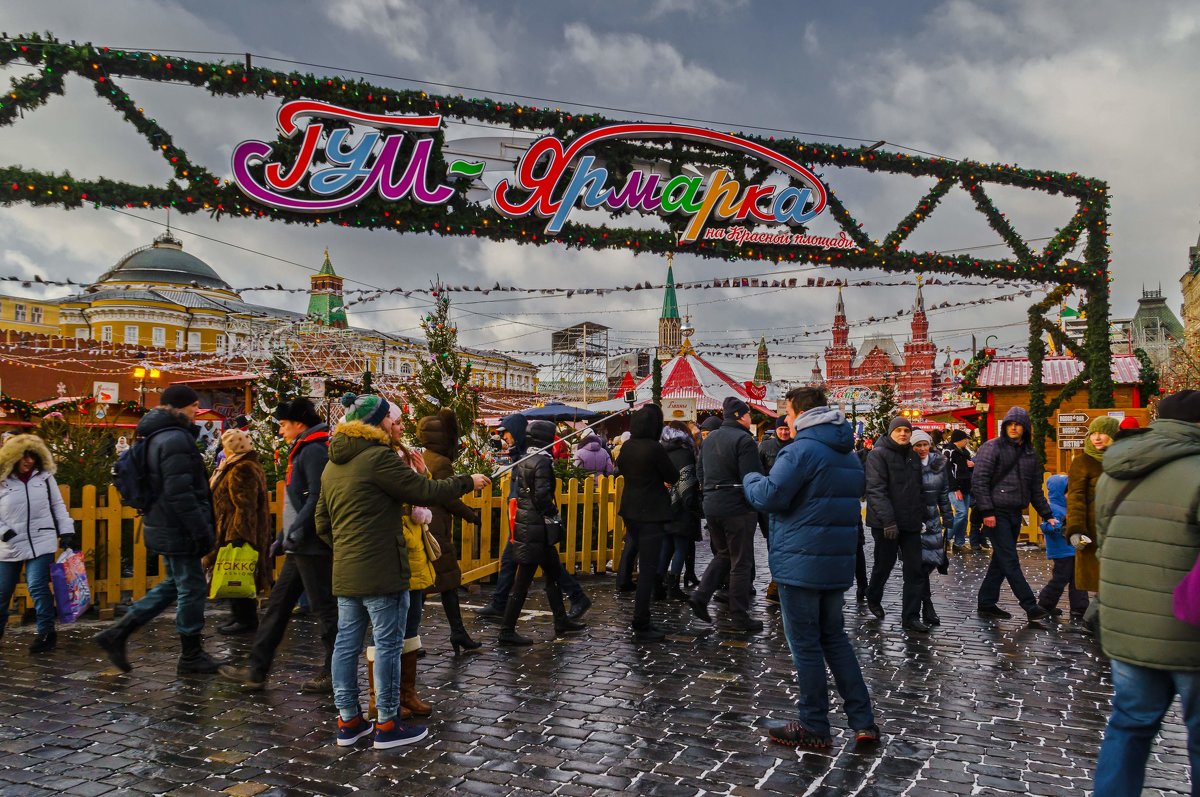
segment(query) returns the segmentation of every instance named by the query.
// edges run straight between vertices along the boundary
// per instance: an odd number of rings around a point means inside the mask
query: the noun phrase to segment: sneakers
[[[798,722],[791,722],[784,726],[768,729],[769,738],[773,741],[786,746],[817,750],[830,750],[833,745],[831,737],[823,737],[811,732]]]
[[[862,745],[879,743],[881,739],[881,732],[877,725],[873,725],[869,727],[855,731],[855,740],[857,744]]]
[[[300,684],[300,692],[307,694],[331,694],[333,689],[331,675],[324,674],[305,681]]]
[[[761,633],[765,627],[761,620],[749,617],[733,617],[720,624],[719,628],[720,632],[738,634],[754,634]]]
[[[375,729],[371,722],[367,721],[360,713],[350,721],[344,721],[339,715],[338,722],[337,746],[351,746],[358,740],[372,733]]]
[[[964,553],[969,553],[973,551],[973,549],[970,543],[967,542],[959,546],[959,550]]]
[[[220,665],[217,670],[218,674],[225,679],[237,683],[240,690],[245,692],[262,691],[265,687],[266,679],[264,675],[253,673],[249,667],[235,667],[231,665]]]
[[[977,612],[980,617],[991,619],[1012,619],[1012,614],[1002,609],[995,605],[989,606],[979,606]]]
[[[428,735],[428,728],[420,725],[404,725],[393,719],[376,725],[373,745],[374,749],[387,749],[412,744],[425,739]],[[342,743],[339,735],[339,745]]]

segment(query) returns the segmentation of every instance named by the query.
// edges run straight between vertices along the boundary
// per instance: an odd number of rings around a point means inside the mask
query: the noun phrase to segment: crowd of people
[[[613,452],[588,428],[573,453],[552,424],[515,414],[502,419],[501,432],[513,468],[508,505],[509,532],[495,592],[478,616],[499,621],[498,645],[533,645],[517,628],[535,573],[541,567],[555,635],[581,634],[591,601],[560,559],[562,537],[553,458],[567,456],[596,474],[619,473],[625,481],[619,511],[627,530],[617,589],[635,592],[629,622],[634,641],[655,644],[667,636],[651,619],[654,600],[677,599],[699,622],[713,623],[712,598],[722,595],[721,631],[758,634],[764,626],[753,614],[756,534],[766,535],[771,580],[767,600],[778,605],[800,688],[797,720],[768,730],[776,743],[818,750],[832,747],[827,679],[831,672],[857,744],[876,744],[881,736],[866,683],[843,622],[844,595],[852,586],[874,619],[883,620],[885,584],[901,562],[900,621],[907,634],[927,635],[940,624],[933,573],[946,573],[952,554],[990,551],[990,563],[976,595],[980,618],[1011,619],[1000,605],[1005,582],[1030,623],[1057,616],[1064,591],[1073,622],[1090,619],[1113,666],[1114,699],[1096,776],[1096,795],[1139,794],[1151,743],[1175,695],[1181,697],[1193,768],[1200,762],[1200,629],[1177,618],[1175,589],[1197,563],[1200,541],[1200,392],[1184,391],[1160,400],[1157,420],[1143,430],[1104,416],[1092,422],[1083,455],[1045,483],[1027,412],[1016,406],[1004,416],[999,435],[970,452],[967,435],[955,432],[945,444],[898,416],[870,446],[856,441],[853,428],[818,388],[796,388],[786,396],[787,413],[761,444],[751,435],[751,408],[735,397],[699,429],[665,418],[654,403],[636,410]],[[137,630],[174,603],[180,674],[218,674],[248,691],[263,689],[296,604],[303,596],[320,627],[318,674],[301,689],[331,695],[338,714],[336,744],[349,745],[368,735],[381,750],[425,739],[429,729],[412,721],[433,712],[416,689],[425,596],[440,596],[455,654],[480,649],[463,622],[451,518],[478,525],[480,516],[460,498],[491,485],[488,475],[454,475],[459,433],[453,412],[420,418],[410,432],[398,407],[377,395],[345,396],[345,419],[331,430],[304,397],[285,402],[273,411],[288,452],[282,532],[273,533],[265,474],[247,432],[233,427],[221,435],[222,456],[210,474],[204,465],[193,421],[200,397],[186,385],[171,385],[138,424],[136,444],[123,454],[145,471],[144,544],[165,561],[165,578],[94,639],[119,669],[131,672],[128,643]],[[31,654],[55,648],[54,606],[47,573],[56,551],[74,544],[74,526],[54,479],[54,458],[36,435],[17,435],[0,448],[0,620],[23,569],[38,621]],[[269,595],[261,619],[256,598],[234,598],[221,634],[254,634],[249,659],[239,666],[214,660],[203,647],[208,571],[219,549],[233,545],[254,549],[256,591]],[[1041,519],[1053,576],[1036,594],[1025,578],[1016,547],[1029,506]],[[373,707],[363,712],[357,674],[369,627]],[[713,558],[688,592],[702,525],[707,528]],[[872,568],[867,578],[865,531],[874,539]],[[286,557],[276,579],[272,558]]]

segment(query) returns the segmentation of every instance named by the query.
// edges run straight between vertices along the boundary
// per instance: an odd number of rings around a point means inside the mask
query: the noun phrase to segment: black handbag
[[[546,540],[546,544],[551,545],[557,545],[564,537],[562,520],[560,516],[557,515],[549,517],[544,517],[544,521]]]

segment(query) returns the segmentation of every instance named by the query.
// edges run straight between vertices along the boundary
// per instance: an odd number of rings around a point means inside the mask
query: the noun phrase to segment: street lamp
[[[143,410],[146,406],[145,401],[146,384],[147,380],[157,380],[160,376],[160,371],[155,368],[147,368],[142,366],[138,366],[133,369],[133,377],[139,380],[139,385],[138,389],[139,397],[139,402]]]

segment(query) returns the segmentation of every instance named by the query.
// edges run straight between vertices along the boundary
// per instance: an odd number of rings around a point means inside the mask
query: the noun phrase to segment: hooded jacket
[[[513,443],[507,453],[509,463],[514,463],[524,455],[526,450],[526,438],[528,426],[528,421],[526,417],[518,412],[501,419],[499,426],[503,431],[507,431],[513,439]],[[515,467],[510,478],[509,500],[517,498],[517,483]]]
[[[466,505],[461,499],[457,497],[446,503],[429,506],[433,516],[428,528],[439,544],[442,554],[433,564],[436,575],[434,589],[438,593],[459,588],[462,575],[453,538],[453,517],[458,517],[466,523],[479,525],[481,519],[479,511]],[[459,444],[457,418],[452,411],[443,408],[434,416],[423,417],[418,421],[416,429],[417,439],[424,448],[424,459],[430,475],[433,479],[447,479],[453,475],[453,462],[459,454]]]
[[[8,440],[0,450],[0,474],[4,475],[0,487],[0,535],[7,536],[10,531],[14,533],[8,541],[0,541],[0,562],[24,562],[46,554],[54,554],[58,548],[58,537],[75,533],[75,524],[70,516],[54,476],[56,467],[50,452],[41,438],[34,435],[16,435]],[[41,460],[42,470],[35,469],[27,481],[20,480],[14,470],[26,451],[31,451]]]
[[[741,488],[745,476],[752,473],[763,474],[762,464],[758,456],[758,447],[752,435],[737,420],[727,419],[701,443],[698,472],[703,492],[703,509],[706,517],[725,517],[746,514],[754,511],[746,499]]]
[[[330,442],[328,463],[323,473],[315,520],[317,535],[333,549],[333,595],[359,597],[401,593],[409,590],[410,572],[402,522],[412,505],[427,506],[446,502],[473,490],[473,482],[468,474],[437,481],[431,480],[413,470],[393,451],[390,438],[380,427],[355,421],[339,425]]]
[[[966,445],[961,448],[951,443],[947,451],[947,470],[949,478],[949,491],[961,491],[965,494],[969,494],[971,490],[972,470],[968,464],[972,459],[972,455]]]
[[[663,417],[661,407],[648,403],[634,413],[630,422],[631,437],[622,447],[617,463],[624,480],[619,515],[627,521],[654,523],[666,523],[674,518],[669,489],[664,485],[674,484],[679,478],[679,471],[660,442],[663,426]]]
[[[1057,474],[1050,477],[1046,483],[1048,502],[1056,519],[1060,522],[1060,526],[1052,526],[1045,521],[1039,526],[1045,541],[1047,559],[1052,560],[1074,557],[1076,552],[1064,535],[1065,524],[1068,516],[1067,496],[1069,481],[1067,475]]]
[[[320,493],[321,476],[328,460],[329,430],[327,424],[321,423],[307,429],[305,433],[294,442],[288,454],[288,467],[285,489],[286,500],[284,532],[285,548],[288,552],[306,555],[330,555],[330,548],[316,535],[314,516]]]
[[[1200,426],[1179,420],[1155,420],[1145,433],[1121,439],[1105,450],[1102,475],[1096,490],[1100,575],[1099,591],[1102,650],[1110,658],[1148,668],[1200,672],[1200,628],[1176,620],[1173,611],[1173,590],[1196,564],[1200,550],[1200,512],[1189,517],[1200,489]],[[1118,494],[1133,480],[1138,480],[1114,512],[1112,506]]]
[[[516,491],[517,507],[512,539],[515,561],[524,564],[538,564],[542,562],[548,544],[545,517],[558,517],[559,513],[556,497],[556,479],[553,468],[552,452],[548,449],[530,457],[516,466],[513,482]],[[539,420],[530,423],[527,432],[528,448],[538,449],[551,445],[555,436],[552,422]]]
[[[888,435],[882,435],[868,454],[865,465],[866,485],[866,525],[872,528],[884,529],[895,525],[901,533],[919,533],[923,528],[926,512],[922,496],[922,469],[920,458],[909,444],[899,445]]]
[[[1028,414],[1022,407],[1013,407],[1005,414],[999,436],[982,444],[976,453],[972,479],[972,497],[983,517],[993,516],[998,512],[1009,514],[1021,514],[1030,503],[1044,520],[1049,520],[1053,515],[1043,492],[1043,469],[1031,444],[1031,422]],[[1007,429],[1013,422],[1023,425],[1024,432],[1020,442],[1016,444],[1007,438]]]
[[[269,550],[274,533],[270,512],[268,491],[264,471],[254,452],[233,462],[229,460],[212,490],[215,537],[214,551],[205,557],[206,568],[215,557],[215,550],[229,544],[249,543],[258,553],[258,561],[255,571],[256,588],[261,592],[269,590],[274,581]]]
[[[771,533],[768,538],[769,562],[772,577],[777,583],[813,590],[846,590],[853,582],[864,479],[863,467],[854,451],[853,431],[840,412],[824,406],[805,411],[795,422],[795,437],[779,454],[769,475],[750,473],[743,479],[744,494],[754,509],[771,514]]]
[[[592,473],[603,475],[611,475],[614,471],[614,464],[612,458],[597,435],[592,434],[579,446],[574,456],[574,463],[580,467]]]
[[[147,441],[146,461],[149,490],[154,499],[143,517],[143,534],[146,547],[151,552],[163,555],[186,555],[203,556],[213,549],[215,540],[211,494],[203,460],[196,443],[200,430],[182,414],[161,407],[149,411],[138,423],[136,432],[139,437],[154,436]]]
[[[679,470],[680,476],[670,491],[673,517],[666,526],[667,533],[698,541],[702,539],[700,520],[701,515],[699,482],[697,476],[697,459],[694,441],[691,435],[668,428],[660,438],[663,447],[673,465]]]

